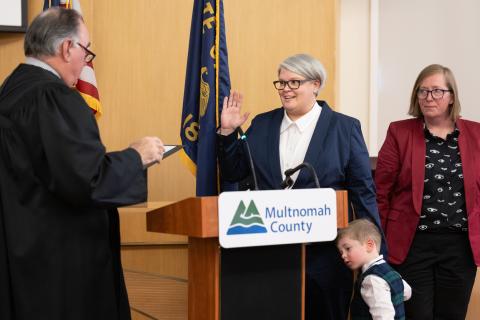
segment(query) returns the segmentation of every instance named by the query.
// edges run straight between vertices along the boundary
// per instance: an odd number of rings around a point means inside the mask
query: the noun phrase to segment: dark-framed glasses
[[[417,91],[417,97],[420,99],[425,99],[427,98],[429,93],[430,93],[433,99],[442,99],[446,91],[447,92],[451,92],[451,90],[445,89],[436,88],[431,90],[426,89],[422,88],[419,88]]]
[[[94,53],[86,47],[81,44],[78,42],[75,43],[82,48],[85,52],[85,56],[84,60],[86,63],[90,63],[96,56],[96,54]]]
[[[283,90],[287,85],[291,90],[297,89],[304,83],[310,81],[314,81],[310,79],[306,79],[304,80],[294,80],[282,81],[284,80],[273,81],[273,84],[277,90]]]

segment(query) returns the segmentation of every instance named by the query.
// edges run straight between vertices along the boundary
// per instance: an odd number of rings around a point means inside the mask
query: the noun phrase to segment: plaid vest
[[[372,319],[372,316],[370,315],[369,308],[362,298],[360,290],[361,289],[361,285],[365,277],[369,275],[375,275],[385,280],[390,287],[391,299],[395,311],[395,315],[394,319],[398,319],[405,320],[404,300],[403,302],[404,294],[404,288],[401,276],[389,265],[386,262],[372,266],[359,276],[355,284],[354,292],[354,296],[350,307],[351,317],[352,320]]]

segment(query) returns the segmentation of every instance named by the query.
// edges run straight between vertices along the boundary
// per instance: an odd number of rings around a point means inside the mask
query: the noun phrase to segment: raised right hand
[[[243,97],[242,94],[236,91],[231,91],[230,96],[224,98],[222,111],[221,118],[221,123],[220,134],[224,135],[228,135],[232,133],[247,120],[250,113],[248,112],[241,115],[241,105],[243,101]]]

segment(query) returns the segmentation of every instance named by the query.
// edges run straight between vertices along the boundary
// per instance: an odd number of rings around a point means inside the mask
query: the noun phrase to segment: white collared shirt
[[[61,78],[58,72],[51,67],[51,66],[44,62],[36,58],[32,57],[26,57],[25,64],[36,66],[51,72],[57,76],[57,77]]]
[[[370,314],[374,320],[394,320],[395,312],[391,297],[390,287],[384,279],[375,275],[367,275],[364,279],[361,285],[361,295],[366,304],[368,305]],[[371,267],[371,266],[386,263],[381,254],[379,257],[362,266],[362,274]],[[404,301],[410,299],[412,292],[411,287],[402,279],[404,287]]]
[[[284,171],[295,167],[303,162],[314,131],[322,110],[316,101],[310,111],[295,121],[290,120],[285,110],[283,119],[281,124],[280,131],[279,151],[280,157],[280,165],[282,173],[282,179],[286,178],[285,177]],[[299,171],[290,177],[295,181],[298,178]]]

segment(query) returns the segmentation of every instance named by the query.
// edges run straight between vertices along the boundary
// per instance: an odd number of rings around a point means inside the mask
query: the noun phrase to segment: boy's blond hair
[[[376,225],[367,219],[358,219],[348,223],[350,224],[346,228],[340,229],[338,231],[336,242],[345,237],[348,237],[354,240],[358,241],[363,244],[370,239],[374,241],[376,245],[378,253],[381,245],[381,235]]]

